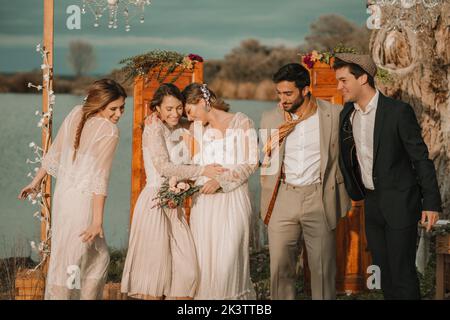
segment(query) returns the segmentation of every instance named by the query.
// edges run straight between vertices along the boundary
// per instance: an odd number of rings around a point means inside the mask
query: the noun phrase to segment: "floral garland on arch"
[[[142,76],[146,78],[146,80],[156,79],[161,84],[165,82],[166,78],[170,75],[179,67],[181,67],[179,71],[171,81],[171,83],[175,82],[182,73],[187,70],[193,71],[196,63],[205,61],[201,56],[194,54],[184,55],[174,51],[154,50],[143,54],[131,57],[121,60],[120,63],[125,65],[121,70],[124,74],[127,81],[131,80],[138,76]]]
[[[302,63],[310,69],[314,66],[315,62],[319,62],[327,64],[331,66],[331,59],[335,57],[336,54],[341,53],[352,53],[356,54],[358,53],[356,49],[350,47],[346,47],[342,44],[338,44],[333,50],[329,51],[319,52],[315,50],[308,53],[302,53],[298,54],[302,57]],[[377,67],[377,73],[376,78],[383,83],[388,83],[392,81],[392,77],[388,71],[382,68]]]
[[[41,260],[37,266],[28,272],[35,271],[44,264],[45,261],[49,258],[50,254],[51,225],[50,218],[50,210],[45,199],[51,195],[45,193],[45,187],[48,176],[42,180],[38,193],[34,195],[28,195],[27,200],[34,206],[40,206],[40,210],[35,211],[33,216],[45,225],[45,238],[37,244],[35,241],[30,241],[31,249],[41,256]],[[37,127],[42,128],[46,138],[42,147],[41,147],[34,142],[30,142],[28,147],[32,149],[34,155],[34,159],[27,158],[26,163],[35,167],[26,175],[32,180],[38,171],[43,158],[49,147],[51,134],[50,130],[50,126],[53,116],[53,110],[55,103],[55,95],[53,90],[47,90],[47,104],[46,108],[49,112],[43,113],[36,109],[35,114],[39,119]],[[36,51],[40,53],[44,62],[41,66],[43,74],[43,83],[38,85],[30,82],[27,84],[28,88],[35,88],[38,92],[45,88],[49,88],[49,85],[53,70],[51,65],[48,62],[48,56],[49,52],[39,44],[36,47]]]

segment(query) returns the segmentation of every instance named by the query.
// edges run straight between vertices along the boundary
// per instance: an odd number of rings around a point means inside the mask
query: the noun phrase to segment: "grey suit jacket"
[[[339,105],[333,105],[325,100],[317,99],[320,129],[320,173],[322,186],[321,190],[327,226],[329,230],[335,229],[339,218],[345,216],[351,207],[351,202],[344,185],[343,177],[338,164],[339,154],[339,114],[343,107]],[[264,221],[269,205],[282,165],[284,157],[285,144],[286,138],[277,151],[276,147],[272,153],[271,164],[273,165],[271,174],[265,175],[262,169],[260,178],[261,188],[261,203],[260,209],[261,217]],[[283,111],[278,107],[263,113],[260,125],[260,129],[277,129],[284,121]],[[286,211],[290,208],[284,208]]]

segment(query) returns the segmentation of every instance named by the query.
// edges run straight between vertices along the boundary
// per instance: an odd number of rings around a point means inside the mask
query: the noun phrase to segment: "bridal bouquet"
[[[194,181],[186,180],[178,181],[176,177],[172,177],[164,181],[155,198],[156,204],[151,208],[157,207],[174,209],[178,207],[183,206],[185,202],[190,197],[196,193],[199,192],[202,187],[203,186],[195,185]]]

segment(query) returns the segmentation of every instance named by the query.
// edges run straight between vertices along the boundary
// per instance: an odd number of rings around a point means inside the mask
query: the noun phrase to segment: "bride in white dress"
[[[199,285],[195,299],[257,299],[250,277],[249,250],[249,230],[252,211],[248,188],[248,178],[257,169],[258,161],[257,137],[252,120],[242,113],[228,113],[228,105],[216,97],[214,93],[205,86],[193,82],[182,92],[186,99],[186,111],[190,120],[195,122],[193,126],[196,145],[200,147],[198,152],[194,151],[194,163],[201,165],[216,163],[230,169],[215,178],[200,177],[196,183],[203,186],[201,192],[194,200],[191,212],[190,225],[196,248],[200,272]]]

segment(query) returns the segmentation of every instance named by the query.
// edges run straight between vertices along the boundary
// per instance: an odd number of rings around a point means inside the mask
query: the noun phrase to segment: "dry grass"
[[[228,99],[258,100],[268,101],[272,101],[276,100],[275,87],[271,80],[264,80],[258,83],[248,82],[249,81],[241,82],[234,82],[229,80],[225,80],[220,78],[217,78],[211,82],[210,87],[217,95],[223,98]]]
[[[10,258],[0,259],[0,300],[10,300],[14,299],[15,290],[14,285],[15,279],[17,272],[20,268],[30,268],[36,264],[28,257],[24,257],[25,249],[17,244],[11,250]],[[266,247],[258,252],[251,253],[250,258],[250,269],[252,281],[253,282],[258,300],[270,300],[270,276],[269,255],[268,248]],[[422,298],[426,300],[430,300],[434,299],[435,291],[435,273],[436,257],[434,253],[431,256],[424,276],[419,274]],[[110,249],[110,262],[107,280],[108,283],[120,283],[127,250],[125,249]],[[383,297],[380,291],[373,291],[350,295],[338,295],[337,300],[381,300]],[[308,300],[312,298],[305,293],[303,277],[299,276],[296,284],[297,290],[297,294],[296,298],[300,300]],[[303,273],[299,272],[300,276]]]
[[[266,80],[268,79],[262,81],[258,84],[254,93],[253,99],[255,100],[270,101],[275,101],[277,98],[275,84],[270,80]]]
[[[270,278],[269,255],[268,249],[266,248],[259,252],[253,253],[250,258],[251,277],[254,284],[258,300],[270,300]],[[435,295],[435,272],[436,258],[435,254],[432,254],[424,275],[419,274],[419,278],[422,297],[423,300],[433,300]],[[374,290],[358,294],[346,295],[342,294],[337,296],[337,300],[382,300],[383,296],[380,290]],[[303,277],[299,276],[296,284],[297,292],[296,299],[303,300],[308,300],[312,298],[309,295],[305,293]],[[303,273],[299,271],[300,276]]]
[[[2,248],[2,256],[6,256],[7,258],[0,259],[0,300],[14,300],[15,294],[15,280],[17,272],[21,269],[32,268],[37,264],[28,256],[26,256],[28,252],[23,245],[22,242],[14,241],[12,245],[7,247],[7,243],[5,239],[2,239],[1,244]]]

